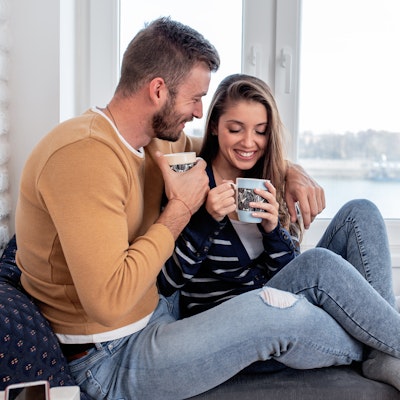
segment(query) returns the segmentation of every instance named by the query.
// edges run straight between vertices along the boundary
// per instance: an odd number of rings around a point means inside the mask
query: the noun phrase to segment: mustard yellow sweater
[[[146,316],[154,310],[158,302],[156,278],[163,264],[173,251],[174,241],[170,231],[162,224],[154,224],[159,214],[163,183],[161,174],[153,159],[154,150],[166,152],[193,150],[194,142],[183,135],[177,143],[155,140],[146,148],[145,158],[130,150],[120,139],[108,121],[99,113],[89,110],[81,116],[62,123],[41,140],[27,161],[22,176],[16,214],[17,262],[22,272],[21,280],[24,287],[37,301],[44,315],[51,323],[57,334],[88,335],[109,331],[131,324]]]

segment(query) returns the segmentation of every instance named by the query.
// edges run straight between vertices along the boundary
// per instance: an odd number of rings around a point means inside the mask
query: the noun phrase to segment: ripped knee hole
[[[292,293],[265,286],[260,292],[260,297],[268,304],[275,307],[280,308],[287,308],[291,306],[298,301],[298,297]]]

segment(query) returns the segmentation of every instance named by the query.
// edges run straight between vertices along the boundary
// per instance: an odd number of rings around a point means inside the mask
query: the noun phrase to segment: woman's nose
[[[247,130],[249,131],[246,131],[242,139],[242,143],[247,147],[251,147],[252,146],[254,142],[253,137],[253,132],[251,130]]]

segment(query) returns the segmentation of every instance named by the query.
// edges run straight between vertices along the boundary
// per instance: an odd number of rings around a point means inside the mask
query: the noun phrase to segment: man
[[[60,124],[37,145],[27,162],[23,173],[16,216],[16,233],[18,240],[17,262],[22,271],[22,285],[34,297],[56,333],[77,383],[92,399],[181,399],[203,392],[221,383],[254,361],[274,358],[292,367],[307,368],[347,363],[360,358],[361,348],[354,340],[347,348],[341,344],[348,336],[329,316],[303,299],[285,292],[267,290],[242,296],[192,318],[175,321],[168,301],[157,293],[156,278],[163,264],[173,252],[175,240],[208,193],[208,180],[203,159],[187,173],[177,174],[170,169],[162,153],[192,149],[192,141],[180,133],[189,120],[202,117],[202,98],[207,92],[211,75],[219,66],[218,54],[212,45],[191,28],[166,18],[160,18],[139,32],[129,45],[123,60],[120,82],[110,103],[103,109],[94,108],[78,117]],[[311,193],[316,190],[320,200],[310,201],[313,197],[304,187],[308,177],[291,168],[288,175],[289,196],[301,203],[309,221],[323,206],[323,192],[312,184]],[[160,214],[160,202],[163,185],[169,202]],[[315,331],[312,326],[315,321],[326,326],[326,333]],[[273,307],[277,296],[280,304]]]

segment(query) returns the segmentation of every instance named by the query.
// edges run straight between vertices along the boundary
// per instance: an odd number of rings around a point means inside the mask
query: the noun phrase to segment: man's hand
[[[169,228],[174,236],[176,238],[188,222],[191,215],[195,213],[204,202],[209,190],[209,182],[207,174],[205,171],[206,165],[204,159],[198,158],[196,165],[186,172],[176,172],[171,169],[166,159],[161,152],[156,151],[156,160],[162,173],[165,185],[165,192],[168,199],[168,203],[158,220]]]
[[[325,202],[325,196],[323,188],[318,185],[305,171],[300,165],[296,164],[288,163],[286,175],[285,198],[291,218],[292,223],[297,220],[297,215],[294,203],[299,202],[305,229],[308,229],[316,216],[322,212],[326,205]]]

